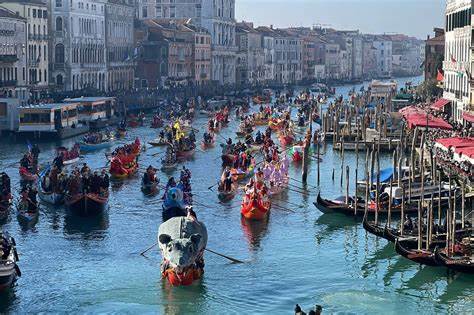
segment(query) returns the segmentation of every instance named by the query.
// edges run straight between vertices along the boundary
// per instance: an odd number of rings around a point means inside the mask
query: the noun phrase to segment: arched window
[[[57,44],[55,47],[55,62],[58,63],[63,63],[65,62],[64,53],[64,45],[62,44]]]
[[[57,17],[56,20],[56,31],[62,31],[63,29],[63,21],[61,17]]]

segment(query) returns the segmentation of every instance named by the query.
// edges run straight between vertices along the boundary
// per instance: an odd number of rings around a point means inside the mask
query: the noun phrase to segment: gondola
[[[426,265],[431,266],[437,266],[439,265],[436,259],[434,248],[442,244],[437,243],[433,243],[429,245],[430,249],[426,250],[426,244],[424,240],[422,243],[422,249],[418,250],[418,237],[408,237],[406,238],[397,238],[395,241],[395,249],[397,253],[406,258],[417,263]]]
[[[112,141],[108,140],[106,141],[105,141],[97,143],[87,143],[82,141],[79,145],[80,147],[80,151],[83,152],[91,152],[104,149],[109,148],[112,146]]]
[[[241,205],[241,215],[247,219],[254,220],[263,220],[267,218],[269,214],[271,206],[270,201],[264,201],[260,198],[256,198],[246,201],[244,200]]]
[[[17,276],[21,276],[21,273],[17,265],[17,261],[19,260],[14,239],[5,233],[2,237],[2,245],[6,247],[0,249],[3,251],[3,257],[0,257],[0,292],[5,290],[9,288],[15,280]]]
[[[218,191],[218,199],[222,202],[228,202],[232,200],[235,196],[237,191],[237,186],[236,184],[232,184],[232,189],[229,191],[224,191],[221,184],[220,186],[219,184]]]
[[[78,215],[83,216],[87,216],[96,215],[101,213],[105,210],[108,200],[109,195],[107,191],[106,193],[101,194],[91,193],[79,193],[73,196],[67,196],[65,200],[65,204],[70,211]]]
[[[157,139],[149,141],[148,144],[151,144],[149,145],[157,147],[161,146],[165,146],[169,145],[169,142],[167,141],[163,138],[157,138]]]
[[[195,148],[192,148],[192,149],[177,151],[176,154],[176,158],[180,160],[184,160],[189,159],[193,156],[195,152]]]
[[[472,255],[467,257],[463,255],[459,255],[448,256],[445,249],[436,248],[435,253],[435,258],[436,262],[440,265],[459,272],[465,273],[474,274],[474,261]]]
[[[26,168],[24,167],[20,167],[19,170],[19,174],[22,181],[27,182],[34,182],[38,179],[38,175],[35,174],[31,172]]]
[[[154,196],[158,194],[160,190],[159,183],[159,181],[156,181],[149,184],[145,184],[142,182],[141,186],[141,190],[145,196]]]

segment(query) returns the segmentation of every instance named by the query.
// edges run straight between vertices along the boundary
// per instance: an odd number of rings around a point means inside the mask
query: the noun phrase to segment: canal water
[[[140,252],[155,243],[161,218],[160,197],[145,198],[140,190],[140,176],[113,186],[108,211],[98,218],[82,219],[69,214],[65,209],[41,206],[40,220],[33,229],[22,230],[14,215],[4,227],[16,238],[22,275],[10,291],[0,296],[0,312],[27,313],[50,312],[103,313],[214,314],[291,314],[296,302],[306,309],[321,303],[326,313],[360,314],[469,313],[474,309],[474,277],[462,274],[448,276],[444,268],[422,267],[396,255],[392,244],[367,234],[359,221],[349,217],[320,213],[313,204],[318,190],[310,187],[305,195],[289,191],[272,201],[293,211],[272,208],[268,222],[248,223],[241,220],[238,195],[228,206],[219,204],[216,192],[206,189],[217,181],[221,172],[220,147],[204,152],[196,152],[194,159],[185,164],[191,169],[198,217],[208,228],[210,249],[244,260],[246,264],[233,264],[207,252],[204,278],[189,287],[172,288],[160,279],[160,253],[155,249],[149,252],[147,258],[140,256]],[[329,198],[342,195],[345,189],[340,184],[340,155],[327,145],[321,166],[321,194]],[[0,143],[0,168],[11,174],[14,190],[18,189],[18,171],[16,163],[27,146],[23,143],[12,143],[4,138]],[[161,158],[152,156],[163,148],[150,148],[140,156],[141,171],[150,164],[159,167]],[[126,142],[138,137],[144,142],[156,137],[156,131],[146,127],[130,130]],[[98,169],[106,164],[105,151],[85,155],[83,161]],[[60,143],[41,143],[40,163],[52,160],[54,148]],[[345,160],[351,167],[351,178],[355,167],[355,154],[346,153]],[[312,161],[309,184],[316,186],[316,164]],[[234,137],[235,126],[235,122],[220,134],[224,137]],[[301,179],[301,169],[292,165],[291,178]],[[206,118],[198,118],[193,125],[203,131]],[[337,94],[347,94],[353,85],[337,87]],[[405,78],[398,82],[418,81],[422,78]],[[390,165],[389,153],[382,162],[383,166]],[[61,144],[70,146],[76,139],[70,139]],[[165,183],[168,177],[160,173],[161,182]],[[361,155],[360,170],[364,159]],[[333,168],[336,176],[332,181]]]

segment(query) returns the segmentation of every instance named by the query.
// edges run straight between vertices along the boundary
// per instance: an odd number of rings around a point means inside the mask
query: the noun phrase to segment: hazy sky
[[[273,25],[277,27],[300,26],[310,26],[314,24],[327,24],[323,27],[332,27],[338,29],[358,29],[364,33],[402,33],[424,39],[428,34],[432,34],[433,27],[444,27],[444,19],[445,0],[236,0],[236,16],[237,20],[253,21],[256,25]]]

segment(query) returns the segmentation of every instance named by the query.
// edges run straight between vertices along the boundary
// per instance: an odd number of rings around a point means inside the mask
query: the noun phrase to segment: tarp
[[[438,100],[433,104],[430,107],[435,110],[439,111],[443,110],[443,109],[446,105],[450,103],[450,101],[446,99],[442,98]]]
[[[474,123],[474,114],[468,113],[469,112],[464,112],[462,118],[463,116],[463,119],[469,122]]]
[[[410,129],[417,127],[424,127],[438,129],[442,129],[451,130],[452,126],[441,118],[438,118],[428,114],[416,113],[405,115],[406,120]]]

